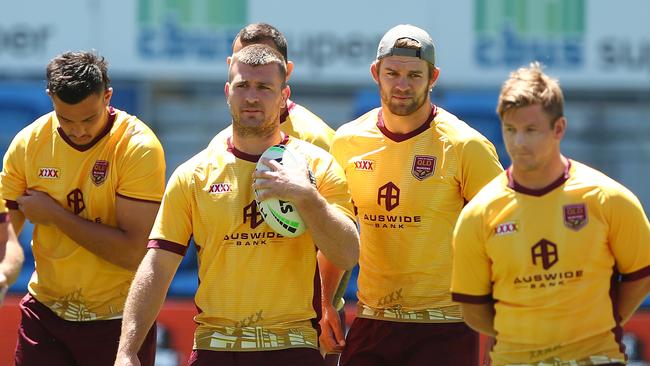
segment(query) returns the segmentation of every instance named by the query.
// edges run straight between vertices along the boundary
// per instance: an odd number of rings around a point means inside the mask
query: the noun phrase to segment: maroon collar
[[[111,131],[115,121],[117,112],[115,110],[112,106],[109,106],[108,122],[105,127],[92,141],[87,144],[81,145],[75,144],[65,133],[61,127],[57,127],[57,131],[62,139],[69,145],[76,150],[83,152],[88,150],[94,146],[98,142]]]
[[[237,149],[232,142],[232,135],[227,138],[227,151],[233,154],[237,158],[251,162],[255,163],[259,161],[261,155],[252,155],[244,152]],[[283,138],[280,144],[282,145],[286,145],[289,139],[289,135],[283,134]]]
[[[385,125],[383,118],[382,109],[379,110],[377,118],[377,126],[382,133],[387,137],[392,140],[396,142],[401,142],[407,140],[420,134],[428,129],[437,113],[437,107],[432,104],[431,112],[427,119],[423,124],[414,130],[406,134],[394,133],[388,130]]]
[[[571,161],[567,159],[568,163],[564,170],[563,174],[554,181],[547,186],[539,189],[531,189],[523,186],[516,182],[512,176],[512,165],[506,170],[506,174],[508,179],[508,187],[519,193],[539,197],[544,195],[563,185],[569,178],[570,176]]]
[[[291,111],[296,105],[296,103],[290,100],[287,100],[286,107],[280,117],[280,122],[281,124],[285,122],[289,117],[289,115]]]

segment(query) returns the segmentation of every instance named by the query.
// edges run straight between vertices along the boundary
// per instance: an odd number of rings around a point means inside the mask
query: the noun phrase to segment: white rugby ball
[[[270,198],[260,202],[258,198],[260,192],[256,188],[255,193],[257,204],[264,221],[276,232],[287,237],[296,237],[302,235],[306,230],[306,225],[297,210],[296,206],[290,201],[285,201],[275,198]],[[306,165],[306,161],[300,156],[285,145],[275,145],[268,148],[262,155],[256,166],[256,170],[261,171],[267,171],[271,169],[260,161],[262,157],[269,160],[274,160],[285,166],[292,167],[297,167],[301,165]]]

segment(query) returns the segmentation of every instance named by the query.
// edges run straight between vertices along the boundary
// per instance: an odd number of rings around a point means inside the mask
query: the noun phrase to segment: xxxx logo
[[[260,310],[259,312],[252,314],[249,316],[235,323],[235,328],[240,328],[249,327],[263,320],[262,314],[263,310]]]
[[[58,179],[60,176],[60,170],[56,168],[39,168],[38,178],[53,179]]]
[[[217,183],[211,185],[208,191],[208,193],[213,194],[225,193],[234,191],[233,190],[232,185],[229,183]]]
[[[354,162],[355,168],[355,170],[360,171],[374,171],[374,165],[375,162],[371,160],[359,160]]]
[[[403,298],[402,293],[403,289],[399,289],[385,296],[379,300],[378,305],[379,306],[387,306],[394,303]]]
[[[501,236],[514,233],[518,231],[518,226],[516,222],[514,221],[510,221],[512,222],[508,222],[500,224],[495,227],[495,235],[497,236]]]

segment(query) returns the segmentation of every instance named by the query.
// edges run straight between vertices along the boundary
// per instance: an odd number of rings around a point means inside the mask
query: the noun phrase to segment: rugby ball
[[[295,206],[291,201],[285,201],[275,198],[270,198],[260,202],[258,198],[260,192],[256,188],[255,195],[258,208],[265,222],[276,232],[287,237],[296,237],[302,235],[306,230],[306,226]],[[267,171],[271,169],[261,162],[261,157],[270,160],[274,160],[285,166],[292,167],[304,166],[308,163],[300,156],[286,147],[288,146],[279,144],[272,146],[265,151],[262,155],[256,166],[256,170],[261,171]]]

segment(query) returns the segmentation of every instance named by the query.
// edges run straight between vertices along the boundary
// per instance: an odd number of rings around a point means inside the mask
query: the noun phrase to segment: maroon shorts
[[[281,350],[267,351],[234,352],[224,351],[193,350],[189,360],[189,366],[210,366],[214,365],[227,366],[255,366],[259,365],[272,366],[323,366],[323,359],[318,350],[307,348],[294,348]]]
[[[415,323],[395,322],[360,318],[356,318],[351,326],[346,339],[346,346],[342,354],[340,365],[346,366],[417,365],[460,366],[479,366],[479,335],[468,327],[465,323]]]
[[[122,319],[80,322],[63,320],[29,294],[20,301],[21,319],[15,356],[15,364],[19,366],[46,365],[50,366],[67,365],[91,366],[101,365],[112,366],[115,361],[121,329]],[[150,330],[138,355],[143,366],[154,366],[156,342],[156,329],[155,324]]]

